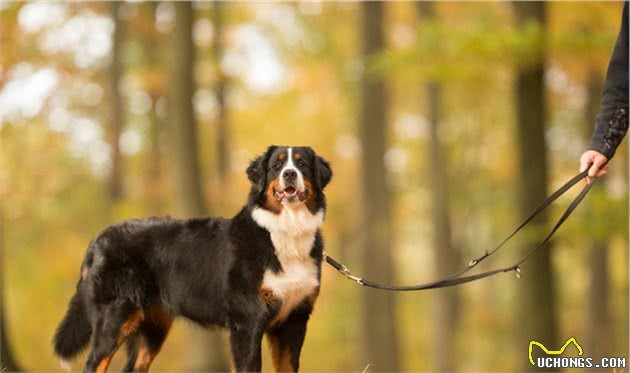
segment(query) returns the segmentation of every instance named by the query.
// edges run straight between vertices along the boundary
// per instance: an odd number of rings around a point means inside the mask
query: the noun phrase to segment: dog
[[[55,354],[66,363],[86,346],[91,344],[84,371],[105,372],[116,350],[126,342],[129,356],[124,371],[147,371],[162,345],[175,318],[181,316],[205,327],[217,326],[229,329],[233,368],[237,371],[261,371],[261,340],[265,334],[270,344],[275,371],[297,371],[308,322],[320,289],[321,264],[323,257],[323,241],[320,229],[324,219],[326,207],[324,189],[332,178],[330,164],[308,147],[271,146],[253,161],[246,170],[251,186],[246,205],[232,218],[202,218],[180,219],[161,217],[128,220],[108,227],[90,243],[80,269],[80,277],[66,313],[59,325],[53,340]]]

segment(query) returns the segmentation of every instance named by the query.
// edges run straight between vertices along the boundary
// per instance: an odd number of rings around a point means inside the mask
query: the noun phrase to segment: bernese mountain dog
[[[167,216],[128,220],[108,227],[90,244],[80,270],[80,277],[67,311],[54,336],[54,352],[65,362],[87,345],[91,344],[84,372],[104,372],[117,349],[126,342],[129,356],[124,371],[147,371],[162,346],[175,317],[182,316],[202,326],[219,326],[229,329],[234,371],[261,371],[261,340],[265,334],[271,347],[273,365],[276,371],[297,371],[308,320],[319,292],[323,245],[320,228],[324,219],[326,204],[324,189],[333,176],[329,163],[308,147],[270,146],[265,153],[253,160],[246,171],[251,187],[246,205],[232,219],[218,218],[173,219]]]

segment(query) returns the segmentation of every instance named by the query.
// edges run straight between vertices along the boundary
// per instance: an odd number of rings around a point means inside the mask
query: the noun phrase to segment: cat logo
[[[532,365],[536,366],[535,362],[532,356],[533,345],[539,346],[545,354],[550,355],[559,355],[563,354],[565,350],[571,343],[577,348],[579,357],[583,355],[583,350],[579,343],[578,343],[574,337],[570,337],[559,350],[551,350],[547,349],[544,345],[539,342],[535,341],[530,341],[529,346],[529,360]]]

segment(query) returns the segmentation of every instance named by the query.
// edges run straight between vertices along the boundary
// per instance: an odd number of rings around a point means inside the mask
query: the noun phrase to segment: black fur
[[[270,181],[278,177],[277,161],[286,147],[272,146],[250,164],[246,172],[252,184],[247,203],[232,219],[212,218],[174,219],[165,216],[130,220],[108,227],[90,245],[81,268],[82,278],[54,338],[55,353],[66,360],[76,355],[89,341],[93,341],[85,370],[93,371],[126,340],[129,357],[125,370],[132,370],[142,344],[154,355],[159,351],[173,317],[183,316],[202,326],[217,325],[230,329],[234,366],[239,371],[261,371],[260,344],[264,333],[275,337],[283,351],[288,351],[293,369],[297,370],[308,318],[313,308],[312,301],[306,299],[282,323],[269,325],[278,310],[278,303],[265,303],[261,297],[260,288],[265,271],[269,269],[276,273],[283,271],[268,232],[252,219],[252,208],[264,208],[267,197],[265,193]],[[305,179],[313,185],[313,203],[316,209],[325,209],[324,189],[332,175],[329,164],[309,148],[292,148],[302,156],[299,167]],[[323,253],[323,240],[318,230],[309,255],[320,271]],[[153,313],[158,314],[158,319],[146,316]]]
[[[69,304],[67,312],[57,329],[54,338],[54,349],[56,354],[63,359],[69,359],[82,350],[88,344],[91,333],[91,326],[87,316],[79,284],[77,291],[72,297]]]

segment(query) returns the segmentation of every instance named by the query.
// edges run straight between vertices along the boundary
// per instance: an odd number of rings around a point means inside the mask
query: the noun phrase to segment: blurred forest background
[[[0,2],[0,214],[2,265],[2,368],[7,370],[58,371],[50,340],[77,282],[80,263],[89,241],[110,222],[150,215],[232,215],[244,203],[249,185],[243,171],[250,160],[270,144],[310,145],[331,162],[335,176],[327,191],[329,208],[324,228],[328,252],[372,280],[399,283],[424,282],[447,275],[498,242],[536,203],[577,172],[579,154],[587,148],[598,108],[605,71],[620,24],[622,4],[613,2],[438,2],[355,3],[345,2],[250,3],[128,2],[112,3]],[[582,344],[586,356],[628,356],[628,158],[626,140],[618,152],[604,181],[599,183],[547,249],[523,266],[521,280],[507,274],[451,289],[412,293],[390,293],[361,288],[324,266],[322,291],[309,327],[301,364],[303,371],[362,371],[369,364],[368,371],[528,371],[527,344],[532,338],[555,350],[572,335]],[[203,331],[180,319],[152,368],[157,371],[228,370],[223,334]],[[482,269],[509,263],[539,239],[569,201],[564,197],[548,214]],[[124,353],[119,352],[112,369],[118,369]]]

